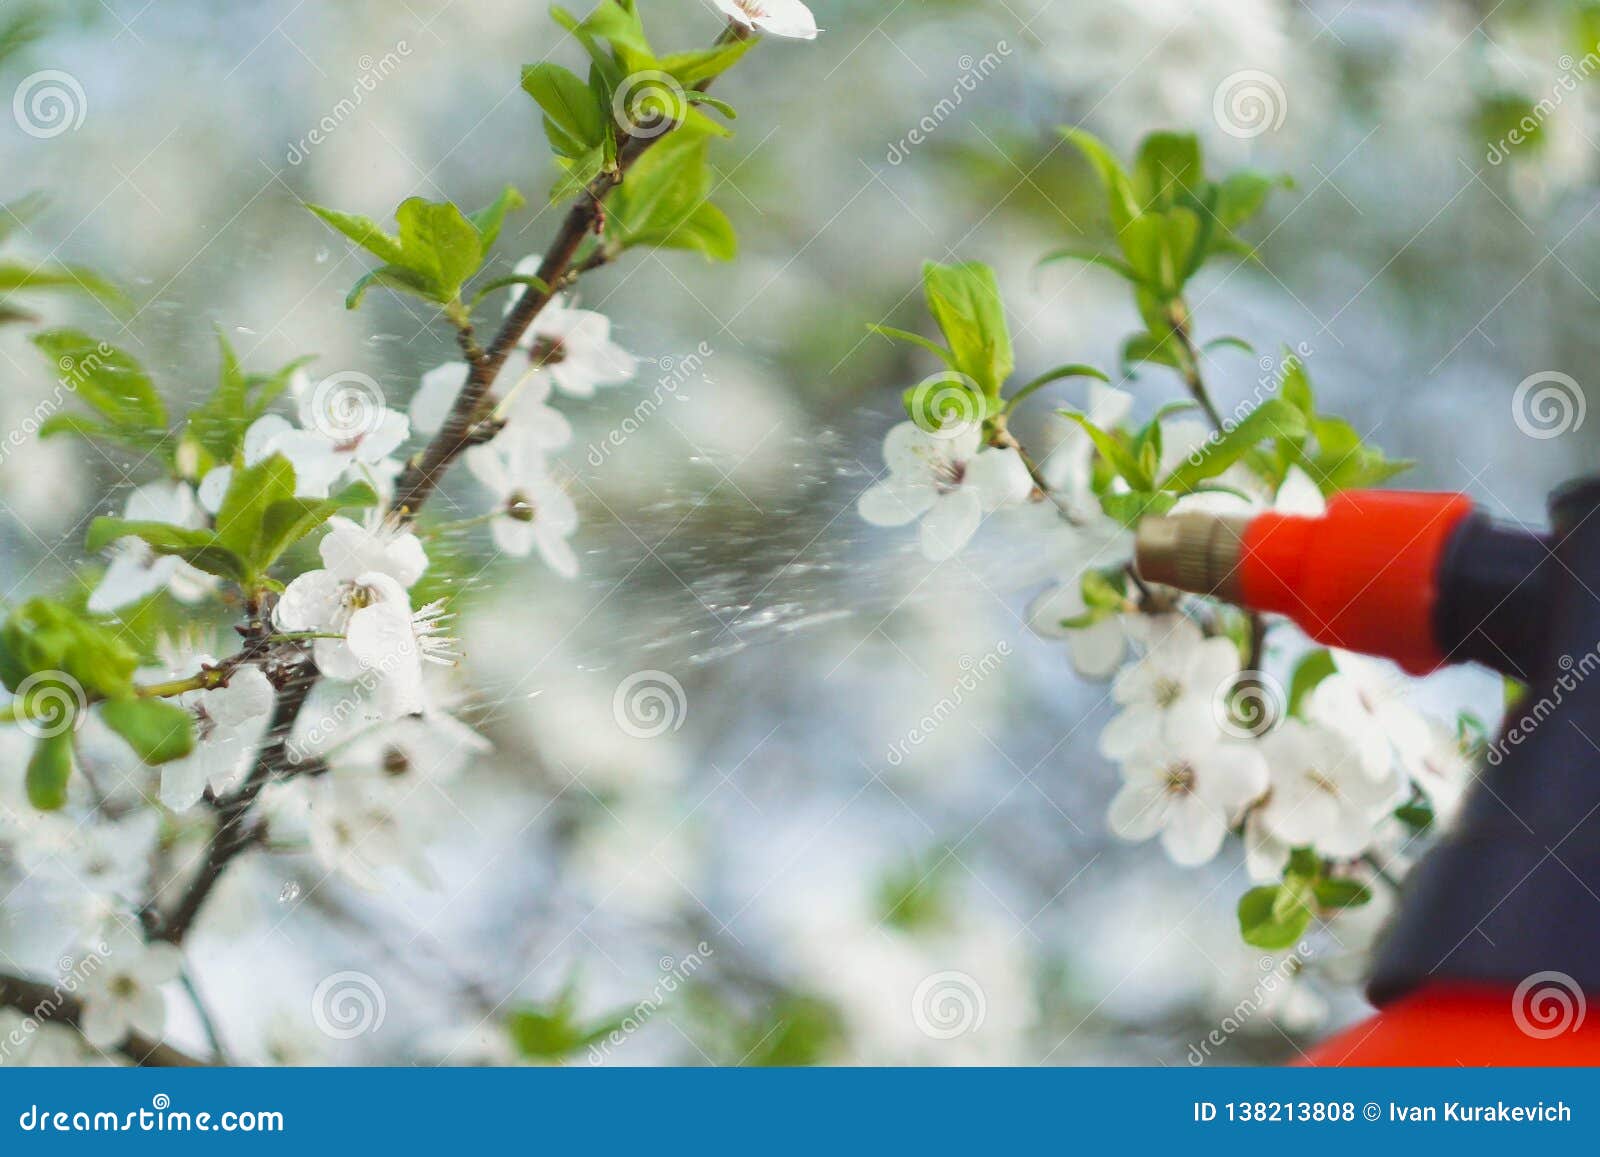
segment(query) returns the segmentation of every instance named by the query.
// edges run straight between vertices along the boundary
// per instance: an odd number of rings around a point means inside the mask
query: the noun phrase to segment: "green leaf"
[[[1297,894],[1277,885],[1265,885],[1250,889],[1239,900],[1237,910],[1241,934],[1245,942],[1253,946],[1270,950],[1279,950],[1293,946],[1305,932],[1313,914]],[[1283,899],[1287,894],[1289,901],[1286,905]]]
[[[242,443],[246,431],[286,389],[294,372],[310,359],[297,359],[270,375],[248,374],[240,366],[235,351],[220,329],[217,333],[220,361],[219,383],[204,403],[190,412],[185,434],[206,452],[211,464],[230,461]]]
[[[754,46],[756,38],[747,37],[703,49],[671,54],[661,57],[658,62],[659,68],[673,77],[686,89],[714,80],[733,66]]]
[[[165,433],[166,409],[149,377],[135,360],[123,351],[76,330],[62,329],[35,334],[32,339],[36,347],[55,364],[58,380],[96,410],[112,425],[124,430]]]
[[[240,458],[235,460],[229,486],[216,518],[215,542],[244,561],[252,574],[260,573],[267,565],[264,559],[277,557],[271,553],[275,534],[266,525],[266,512],[276,504],[293,501],[295,494],[295,472],[289,460],[283,454],[273,454],[254,465],[246,466]]]
[[[479,269],[483,259],[483,244],[477,229],[454,204],[446,202],[432,202],[414,196],[401,203],[396,213],[404,259],[398,264],[431,278],[438,298],[442,303],[456,299],[461,285]]]
[[[1111,151],[1097,138],[1084,130],[1073,128],[1058,129],[1062,137],[1081,151],[1094,167],[1106,192],[1113,226],[1120,237],[1126,227],[1141,214],[1141,208],[1128,175]]]
[[[56,414],[47,419],[39,428],[40,436],[45,438],[66,434],[113,445],[122,446],[147,454],[159,451],[166,438],[166,433],[146,429],[124,428],[83,416],[71,414]]]
[[[1058,367],[1043,374],[1024,385],[1008,400],[1005,409],[1013,409],[1034,392],[1058,381],[1078,377],[1087,377],[1110,383],[1110,377],[1095,367],[1083,364],[1070,364]]]
[[[401,240],[385,232],[376,222],[365,216],[347,213],[308,203],[306,207],[325,222],[357,244],[377,256],[387,264],[405,265]]]
[[[257,555],[252,561],[258,571],[267,569],[288,549],[321,526],[342,509],[375,506],[379,500],[376,492],[365,483],[356,482],[325,499],[288,498],[273,503],[264,510]]]
[[[1069,246],[1049,252],[1039,263],[1040,267],[1060,261],[1069,260],[1098,265],[1111,270],[1129,281],[1138,284],[1141,280],[1141,275],[1129,264],[1120,258],[1086,246]]]
[[[140,656],[116,632],[55,600],[34,598],[15,610],[0,629],[0,681],[15,693],[32,674],[47,674],[47,685],[61,687],[75,698],[81,697],[61,676],[77,683],[83,697],[125,698],[132,693],[132,677]]]
[[[4,261],[0,266],[0,298],[18,290],[54,290],[79,291],[109,303],[121,302],[125,298],[119,289],[96,273],[82,267],[47,263],[34,265]]]
[[[1081,413],[1067,410],[1059,410],[1061,415],[1078,424],[1088,435],[1098,451],[1119,477],[1123,478],[1134,491],[1151,491],[1155,489],[1153,481],[1127,446],[1112,433],[1101,429]]]
[[[209,530],[184,528],[165,523],[100,517],[91,522],[86,539],[86,550],[93,553],[124,537],[139,538],[158,554],[178,557],[200,570],[242,584],[248,581],[251,571],[246,560],[219,539],[217,534]]]
[[[1140,146],[1132,176],[1134,195],[1139,204],[1147,209],[1168,209],[1183,195],[1199,195],[1205,185],[1199,143],[1195,135],[1169,132],[1155,132],[1145,137]]]
[[[54,811],[64,807],[67,801],[67,790],[73,766],[73,749],[72,732],[70,728],[64,732],[38,739],[26,769],[26,787],[28,798],[35,808],[44,811]]]
[[[612,126],[611,109],[600,104],[589,84],[567,69],[549,61],[523,68],[522,87],[544,112],[546,134],[553,149],[562,156],[574,158],[603,145]]]
[[[435,283],[425,275],[399,266],[388,265],[370,272],[362,276],[347,294],[345,305],[349,311],[359,307],[368,289],[375,285],[401,293],[411,294],[432,302],[438,302],[439,296]]]
[[[507,214],[525,206],[525,198],[516,188],[508,184],[491,204],[471,215],[470,220],[479,233],[482,249],[485,253],[491,249],[498,237]]]
[[[996,397],[1014,368],[1014,354],[994,270],[980,263],[945,265],[930,262],[924,265],[924,288],[928,307],[945,338],[956,368],[976,381],[985,394]]]
[[[1345,909],[1363,906],[1371,901],[1373,897],[1372,891],[1365,885],[1355,880],[1330,878],[1319,881],[1314,887],[1314,894],[1317,905],[1325,909]]]
[[[156,699],[130,699],[105,702],[100,709],[101,719],[123,739],[144,763],[155,766],[186,756],[194,749],[195,740],[193,715],[183,707]]]
[[[1232,230],[1247,222],[1259,212],[1274,189],[1292,187],[1293,182],[1288,177],[1267,175],[1252,171],[1242,170],[1231,174],[1218,183],[1214,212],[1223,227]]]
[[[1337,670],[1331,652],[1326,649],[1317,649],[1307,653],[1298,661],[1292,674],[1286,710],[1289,715],[1298,715],[1306,698],[1315,687]]]
[[[1134,490],[1129,492],[1107,492],[1099,496],[1102,511],[1128,528],[1134,528],[1143,518],[1163,516],[1175,506],[1176,496],[1163,491]]]
[[[708,139],[705,133],[688,126],[678,128],[642,156],[607,202],[608,217],[607,242],[623,249],[641,246],[699,251],[712,260],[730,260],[738,245],[730,222],[707,200],[713,179],[707,161]]]
[[[874,323],[870,323],[866,326],[869,331],[891,339],[910,343],[918,346],[937,356],[948,368],[955,369],[953,358],[948,350],[922,335],[893,327]]]
[[[1211,440],[1175,468],[1161,484],[1162,490],[1192,491],[1200,482],[1218,475],[1236,462],[1250,449],[1262,442],[1278,438],[1294,438],[1304,434],[1306,427],[1305,418],[1299,409],[1281,398],[1268,398],[1230,429]]]

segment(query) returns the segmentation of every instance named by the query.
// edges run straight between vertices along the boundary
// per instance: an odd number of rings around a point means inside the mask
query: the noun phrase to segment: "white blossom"
[[[472,475],[494,495],[500,515],[492,520],[491,529],[497,548],[512,557],[526,557],[536,549],[545,562],[560,575],[569,579],[578,575],[578,559],[567,540],[579,526],[576,506],[562,486],[550,476],[536,447],[514,430],[508,430],[492,443],[471,448],[464,457]]]
[[[1218,733],[1216,699],[1230,687],[1242,668],[1237,646],[1226,637],[1206,638],[1193,621],[1175,616],[1152,627],[1153,640],[1143,656],[1120,672],[1112,684],[1112,699],[1123,708],[1100,735],[1099,749],[1107,758],[1123,760],[1155,735],[1169,742]]]
[[[1196,866],[1214,858],[1231,824],[1247,804],[1259,797],[1268,785],[1268,773],[1264,759],[1252,744],[1220,740],[1214,729],[1211,735],[1199,731],[1150,740],[1129,756],[1122,768],[1124,785],[1110,806],[1109,821],[1112,831],[1123,839],[1138,841],[1158,835],[1169,856],[1181,866]]]
[[[711,0],[716,8],[737,23],[757,31],[781,37],[811,40],[818,36],[819,30],[812,12],[801,0]]]
[[[218,795],[238,785],[246,775],[268,726],[276,692],[265,674],[258,667],[246,666],[232,672],[226,686],[187,692],[177,699],[194,717],[195,745],[190,754],[161,766],[160,802],[173,811],[186,811],[201,799],[207,788]],[[211,663],[208,657],[198,656],[200,663]]]
[[[932,561],[942,561],[956,555],[974,535],[985,513],[1026,499],[1033,485],[1023,461],[1014,449],[983,449],[980,431],[975,424],[953,432],[929,433],[910,420],[894,426],[886,437],[884,451],[889,476],[863,493],[857,505],[862,519],[876,526],[900,526],[921,518],[920,539],[923,554]]]
[[[80,1029],[88,1043],[104,1050],[117,1047],[133,1032],[159,1040],[165,1025],[165,1001],[160,987],[178,976],[182,964],[178,948],[166,943],[147,944],[135,934],[124,929],[108,938],[109,950],[100,958],[100,966],[85,979],[81,996],[83,1007]]]
[[[1427,720],[1407,702],[1409,691],[1404,677],[1394,668],[1373,659],[1343,651],[1333,651],[1336,672],[1323,679],[1306,697],[1306,716],[1344,734],[1356,747],[1363,770],[1374,781],[1384,781],[1389,775],[1397,754],[1403,765],[1414,765],[1428,749],[1432,740]]]
[[[603,314],[570,306],[565,298],[558,295],[545,305],[526,332],[505,368],[514,384],[528,374],[547,375],[561,392],[579,398],[593,397],[598,387],[630,382],[637,373],[637,359],[611,340],[611,321]]]
[[[114,543],[112,561],[86,604],[92,613],[107,613],[166,589],[181,602],[192,603],[204,597],[216,585],[216,579],[174,556],[160,556],[139,538],[125,537]],[[182,482],[158,482],[139,487],[128,496],[123,515],[128,520],[162,522],[190,529],[202,528],[206,520],[189,485]]]
[[[370,890],[381,890],[385,871],[400,868],[425,887],[434,884],[434,876],[419,847],[427,821],[426,808],[430,800],[419,800],[411,793],[367,776],[350,776],[334,773],[306,781],[304,791],[309,836],[313,854],[326,869],[339,872],[357,886]]]
[[[1087,431],[1076,422],[1071,422],[1060,441],[1041,465],[1042,476],[1056,498],[1077,521],[1085,521],[1104,517],[1098,499],[1091,487],[1095,446]],[[1099,429],[1112,430],[1123,422],[1131,411],[1134,399],[1131,393],[1097,381],[1090,381],[1085,418]]]
[[[1320,725],[1290,718],[1259,740],[1259,749],[1266,760],[1270,778],[1269,795],[1250,813],[1244,837],[1251,874],[1260,880],[1278,876],[1294,847],[1310,847],[1323,856],[1338,859],[1355,858],[1374,842],[1377,823],[1397,805],[1403,793],[1398,775],[1380,783],[1366,776],[1359,754],[1344,736]]]

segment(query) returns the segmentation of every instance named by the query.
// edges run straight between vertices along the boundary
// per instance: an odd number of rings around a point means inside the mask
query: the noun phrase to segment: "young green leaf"
[[[73,734],[70,728],[63,732],[46,736],[37,741],[26,770],[26,789],[29,800],[34,807],[42,811],[60,810],[67,802],[68,785],[73,767]]]
[[[159,555],[178,557],[200,570],[238,583],[247,583],[251,571],[246,560],[228,546],[223,544],[216,533],[210,530],[185,528],[166,523],[99,517],[91,522],[86,538],[85,548],[93,554],[119,539],[127,537],[139,539]]]
[[[521,86],[544,112],[546,135],[552,147],[559,155],[570,158],[580,156],[603,145],[612,128],[610,107],[602,106],[590,85],[569,70],[549,61],[524,67]]]
[[[1015,366],[1012,345],[994,270],[980,263],[945,265],[930,262],[924,265],[924,288],[928,307],[945,338],[957,369],[977,382],[985,394],[996,397]]]
[[[514,186],[506,185],[493,203],[470,215],[471,222],[478,231],[483,252],[487,253],[497,240],[505,219],[509,213],[521,208],[526,204],[525,198]]]
[[[1268,398],[1224,433],[1219,434],[1177,466],[1161,483],[1161,489],[1187,492],[1196,488],[1200,482],[1218,475],[1236,462],[1249,450],[1263,441],[1303,436],[1306,429],[1305,418],[1298,408],[1281,398]]]
[[[100,716],[107,726],[121,737],[144,763],[154,766],[186,756],[194,749],[195,740],[193,715],[186,708],[159,699],[136,699],[108,701],[100,707]]]
[[[1241,935],[1245,942],[1253,946],[1270,950],[1280,950],[1293,946],[1306,931],[1313,914],[1298,893],[1277,885],[1265,885],[1250,889],[1241,898],[1237,907]]]
[[[119,349],[77,330],[62,329],[35,334],[32,339],[36,347],[54,363],[62,385],[77,394],[104,417],[108,423],[122,431],[166,434],[166,408],[149,377],[131,356]]]

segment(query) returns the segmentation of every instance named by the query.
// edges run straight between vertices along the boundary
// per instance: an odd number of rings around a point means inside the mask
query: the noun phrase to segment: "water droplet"
[[[280,891],[278,899],[280,903],[291,903],[298,899],[301,893],[300,885],[296,882],[291,881],[285,883]]]
[[[330,258],[330,252],[328,248],[324,247],[320,247],[315,254],[315,261],[319,264],[325,263]]]

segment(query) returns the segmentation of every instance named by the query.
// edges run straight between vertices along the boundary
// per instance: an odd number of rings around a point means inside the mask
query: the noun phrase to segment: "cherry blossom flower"
[[[1127,653],[1127,632],[1121,616],[1114,614],[1080,627],[1068,627],[1064,625],[1087,614],[1089,609],[1082,595],[1081,574],[1060,582],[1042,594],[1030,607],[1028,613],[1030,627],[1041,636],[1066,639],[1070,659],[1075,670],[1083,677],[1096,680],[1110,677],[1121,664]]]
[[[511,557],[526,557],[536,549],[547,564],[560,575],[570,579],[578,574],[578,559],[567,540],[578,527],[577,509],[570,496],[547,472],[541,455],[529,441],[509,430],[491,444],[474,447],[465,454],[466,465],[474,477],[494,494],[501,514],[490,523],[496,546]]]
[[[101,956],[100,967],[85,979],[81,993],[83,1007],[80,1028],[87,1042],[101,1049],[115,1048],[134,1032],[159,1040],[165,1025],[165,1002],[160,986],[178,977],[182,959],[177,947],[164,943],[147,944],[130,930],[120,930],[108,938],[108,951]]]
[[[1250,814],[1244,837],[1251,874],[1260,880],[1279,876],[1293,847],[1312,847],[1321,855],[1341,859],[1356,857],[1374,842],[1376,824],[1396,806],[1403,794],[1401,778],[1393,775],[1383,782],[1374,781],[1363,771],[1359,753],[1344,736],[1318,724],[1289,719],[1260,739],[1259,748],[1269,768],[1270,792]]]
[[[1242,665],[1236,644],[1225,638],[1206,638],[1194,622],[1176,616],[1164,621],[1145,655],[1119,673],[1112,685],[1112,697],[1123,709],[1100,734],[1100,752],[1113,760],[1126,759],[1154,734],[1174,743],[1188,736],[1217,734],[1215,698],[1236,679]]]
[[[140,539],[128,537],[113,543],[113,557],[99,584],[86,603],[91,613],[107,613],[166,589],[182,603],[197,602],[214,588],[216,579],[174,556],[159,556]],[[182,482],[158,482],[140,487],[130,494],[124,508],[124,517],[130,520],[163,522],[195,530],[206,522],[189,485]]]
[[[920,518],[920,540],[923,553],[930,561],[942,561],[956,555],[972,537],[985,513],[1025,500],[1033,487],[1026,468],[1015,449],[981,449],[981,432],[974,425],[949,434],[927,432],[911,421],[898,424],[886,436],[884,453],[890,476],[863,493],[857,505],[862,519],[876,526],[900,526]]]
[[[274,610],[274,621],[283,631],[328,633],[345,636],[354,616],[371,609],[375,615],[403,616],[409,623],[412,611],[406,591],[427,569],[427,556],[415,534],[375,517],[364,526],[336,515],[329,523],[331,528],[318,547],[326,568],[307,572],[290,582]],[[356,679],[364,669],[345,637],[313,640],[313,657],[320,672],[333,678]]]
[[[611,321],[603,314],[570,306],[560,295],[548,302],[532,323],[506,368],[515,383],[530,373],[548,375],[561,392],[579,398],[594,397],[597,387],[622,384],[635,378],[638,360],[611,340]]]
[[[377,775],[396,781],[413,780],[444,784],[456,780],[475,757],[490,751],[492,746],[487,739],[458,719],[444,711],[431,711],[424,715],[406,716],[365,731],[339,748],[329,759],[340,772]]]
[[[363,476],[364,470],[381,464],[410,436],[409,418],[385,407],[379,399],[363,394],[358,404],[363,408],[358,418],[343,414],[331,419],[326,410],[339,403],[329,401],[321,388],[305,391],[298,400],[300,429],[279,433],[271,442],[271,451],[285,454],[296,470],[297,494],[308,497],[326,497],[333,484],[350,471]]]
[[[1410,691],[1400,672],[1376,660],[1342,651],[1333,651],[1336,672],[1322,680],[1305,699],[1306,716],[1344,734],[1356,746],[1361,765],[1370,779],[1381,782],[1388,778],[1397,754],[1405,767],[1419,762],[1433,741],[1426,719],[1406,701]]]
[[[398,867],[424,886],[432,886],[436,879],[420,848],[427,823],[427,805],[431,802],[369,777],[333,774],[303,781],[309,841],[314,855],[327,870],[336,871],[361,888],[374,891],[382,889],[384,871]]]
[[[271,683],[259,668],[246,666],[232,673],[226,686],[188,692],[177,700],[195,719],[195,747],[189,755],[161,766],[160,799],[172,811],[184,812],[200,800],[207,788],[217,794],[237,786],[246,774],[268,726],[276,694]],[[208,656],[196,656],[202,664],[211,662]]]
[[[1160,737],[1156,730],[1122,765],[1124,785],[1110,806],[1109,823],[1115,835],[1136,842],[1159,834],[1163,847],[1176,864],[1195,867],[1214,858],[1231,824],[1246,805],[1261,795],[1268,785],[1267,764],[1254,745],[1217,739],[1214,726],[1210,732],[1194,731]]]
[[[781,37],[810,40],[817,38],[819,30],[812,12],[801,0],[711,0],[716,8],[738,24],[756,31]]]
[[[281,415],[267,414],[258,419],[248,427],[239,449],[245,466],[254,466],[274,452],[274,444],[279,437],[294,430],[293,425]],[[233,468],[231,464],[223,464],[213,468],[202,478],[198,487],[198,497],[203,508],[214,515],[219,512],[232,480]],[[297,492],[299,480],[297,471]]]
[[[1073,421],[1060,441],[1041,465],[1041,473],[1052,493],[1075,521],[1081,522],[1104,517],[1098,498],[1092,491],[1091,482],[1095,447],[1087,431]],[[1099,429],[1109,430],[1119,425],[1130,413],[1134,401],[1132,393],[1095,381],[1090,381],[1085,417]]]
[[[571,425],[561,413],[548,405],[552,384],[549,376],[531,368],[520,381],[511,387],[501,405],[512,432],[527,439],[541,451],[553,451],[570,444],[573,434]],[[469,368],[465,363],[452,361],[424,374],[420,388],[411,403],[410,414],[413,429],[422,434],[433,435],[441,428],[468,376]]]
[[[1427,797],[1439,825],[1447,826],[1454,821],[1462,801],[1476,774],[1473,762],[1462,742],[1451,729],[1429,721],[1429,742],[1419,750],[1408,753],[1403,760],[1403,769]]]

